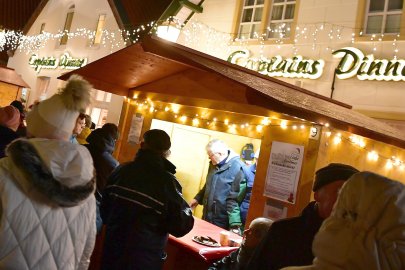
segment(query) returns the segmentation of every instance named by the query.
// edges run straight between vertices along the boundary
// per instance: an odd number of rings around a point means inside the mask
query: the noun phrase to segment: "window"
[[[253,39],[258,37],[253,35],[260,33],[260,28],[263,15],[264,4],[264,0],[244,0],[243,8],[242,9],[240,26],[239,27],[238,38],[247,39]]]
[[[68,35],[66,34],[70,32],[70,30],[74,14],[74,10],[75,6],[73,4],[69,9],[69,10],[66,17],[64,28],[64,32],[63,36],[62,36],[60,41],[60,45],[66,45],[68,40]]]
[[[42,23],[40,27],[40,29],[39,33],[42,34],[43,34],[43,33],[45,29],[45,23]]]
[[[239,21],[237,37],[243,39],[256,39],[265,34],[266,39],[290,38],[292,23],[294,22],[296,6],[296,0],[242,0],[241,9]]]
[[[291,31],[291,26],[293,22],[294,18],[295,9],[296,1],[294,0],[272,0],[272,6],[269,20],[269,24],[267,30],[267,38],[286,38],[290,37]]]
[[[403,5],[403,0],[368,0],[365,19],[365,24],[364,28],[366,34],[396,34],[400,33],[401,21]]]
[[[97,25],[94,38],[93,40],[93,44],[91,45],[99,45],[101,41],[103,31],[105,23],[106,14],[100,14],[98,20]]]

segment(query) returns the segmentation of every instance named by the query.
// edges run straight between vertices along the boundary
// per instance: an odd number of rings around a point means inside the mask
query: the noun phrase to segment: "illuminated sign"
[[[230,54],[227,61],[269,76],[274,77],[299,78],[317,79],[322,75],[324,64],[324,60],[317,60],[305,59],[301,56],[298,55],[291,58],[284,58],[278,55],[271,58],[262,57],[260,58],[250,58],[249,50],[239,50]]]
[[[389,81],[391,80],[396,81],[405,80],[405,60],[395,58],[390,60],[382,59],[375,59],[373,54],[365,55],[359,49],[351,47],[346,47],[333,52],[334,57],[341,59],[336,69],[336,76],[341,79],[346,79],[355,76],[361,80],[382,80]]]
[[[59,67],[59,68],[64,69],[76,69],[82,67],[87,64],[87,58],[75,58],[71,57],[69,53],[66,52],[58,58],[54,58],[53,56],[47,57],[40,57],[36,54],[33,54],[29,59],[29,65],[34,68],[37,73],[39,73],[43,68],[46,69],[55,69]]]

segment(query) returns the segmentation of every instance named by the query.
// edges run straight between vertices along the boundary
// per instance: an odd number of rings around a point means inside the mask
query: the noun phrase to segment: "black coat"
[[[134,161],[120,166],[113,172],[104,191],[101,206],[101,214],[103,221],[107,228],[104,245],[102,269],[161,269],[165,254],[164,250],[169,233],[177,237],[183,236],[193,229],[194,221],[191,210],[181,194],[181,187],[174,175],[176,167],[166,159],[150,151],[141,149],[138,152]]]
[[[298,266],[311,265],[314,258],[312,251],[312,243],[315,235],[318,231],[323,221],[319,216],[314,202],[310,202],[303,211],[301,216],[277,221],[273,223],[265,237],[256,250],[247,268],[252,270],[259,269],[274,270],[289,266]]]
[[[93,159],[94,165],[96,171],[97,179],[97,191],[101,193],[105,187],[107,183],[108,178],[112,172],[120,163],[112,156],[115,146],[115,142],[114,138],[104,130],[100,128],[93,131],[86,139],[88,143],[84,145],[89,151]]]
[[[16,132],[9,128],[4,126],[0,125],[0,158],[6,157],[5,156],[5,150],[8,144],[9,144],[14,140],[20,137]]]

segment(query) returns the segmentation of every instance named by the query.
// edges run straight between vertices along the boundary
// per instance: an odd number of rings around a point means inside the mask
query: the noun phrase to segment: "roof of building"
[[[0,82],[4,82],[10,84],[16,85],[17,86],[26,88],[30,88],[30,86],[23,80],[21,76],[17,74],[15,70],[10,68],[0,66]]]
[[[246,98],[248,104],[266,108],[270,110],[301,118],[318,123],[328,123],[333,127],[367,137],[390,144],[405,148],[405,137],[396,129],[384,123],[366,116],[353,110],[347,105],[271,77],[265,76],[253,71],[174,43],[157,38],[148,36],[139,43],[132,45],[89,64],[79,69],[63,75],[59,78],[66,79],[73,73],[81,74],[92,83],[95,88],[120,95],[127,96],[132,89],[189,69],[196,69],[217,76],[221,76],[246,87]],[[196,97],[202,97],[199,93],[187,93]]]

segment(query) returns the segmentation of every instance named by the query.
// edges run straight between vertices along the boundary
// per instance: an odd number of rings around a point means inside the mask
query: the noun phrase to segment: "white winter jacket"
[[[54,269],[87,269],[95,241],[96,227],[95,218],[96,212],[94,195],[95,182],[92,159],[87,149],[82,146],[63,141],[44,139],[21,139],[10,144],[7,150],[8,157],[0,159],[0,269],[16,269],[20,270],[31,269],[45,270]]]
[[[296,267],[288,267],[282,269],[295,270],[323,269],[330,270],[340,269],[355,270],[401,270],[405,269],[405,186],[401,183],[370,172],[362,172],[354,175],[346,182],[341,191],[331,216],[324,221],[313,242],[313,250],[315,258],[312,266]]]

